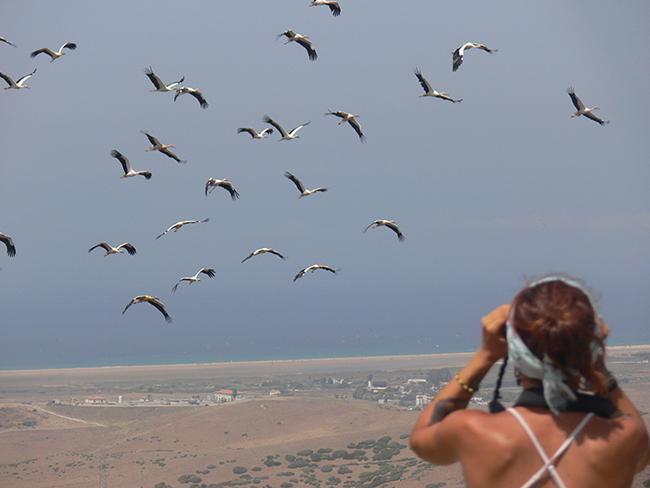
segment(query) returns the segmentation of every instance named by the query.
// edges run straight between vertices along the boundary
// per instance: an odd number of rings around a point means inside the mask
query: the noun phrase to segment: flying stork
[[[601,108],[596,106],[590,108],[585,106],[584,104],[575,93],[574,88],[569,86],[568,93],[577,111],[571,115],[571,118],[582,116],[586,117],[600,124],[601,126],[609,123],[611,121],[602,119],[592,112]]]
[[[119,178],[125,178],[137,176],[144,176],[148,180],[152,178],[152,173],[148,171],[136,171],[132,169],[128,158],[115,149],[111,151],[110,155],[115,158],[121,163],[124,173],[125,174]]]
[[[239,194],[233,185],[231,181],[226,178],[222,179],[209,178],[205,185],[205,194],[206,196],[213,191],[216,187],[220,187],[224,189],[230,193],[231,198],[233,201],[239,198]]]
[[[135,304],[146,302],[158,309],[168,323],[172,322],[172,318],[167,312],[165,306],[159,298],[154,296],[148,295],[140,295],[136,296],[127,304],[122,313],[123,315],[128,309],[128,308]]]
[[[15,44],[6,39],[2,37],[0,37],[0,43],[4,43],[14,47],[15,49],[17,46]]]
[[[243,133],[248,133],[252,139],[264,139],[268,135],[273,133],[273,128],[265,128],[259,133],[253,128],[245,127],[247,128],[238,128],[237,131],[238,134]]]
[[[175,293],[179,284],[183,282],[188,282],[190,285],[202,281],[199,277],[200,274],[204,274],[211,278],[215,277],[215,270],[211,268],[207,268],[203,267],[194,276],[188,277],[183,277],[174,285],[172,289],[172,293]]]
[[[177,81],[171,83],[166,86],[161,80],[154,72],[151,66],[150,66],[144,70],[146,75],[151,81],[155,88],[150,92],[168,92],[172,91],[178,87],[184,80],[184,76]]]
[[[53,51],[47,47],[36,50],[30,53],[30,57],[33,58],[42,53],[46,54],[51,57],[51,62],[52,62],[66,54],[63,49],[75,50],[77,48],[77,44],[73,42],[66,42],[60,47],[58,51]]]
[[[88,254],[95,249],[100,247],[106,251],[104,256],[108,256],[114,254],[122,254],[125,249],[129,255],[136,255],[136,249],[131,243],[127,242],[121,244],[116,247],[111,246],[110,244],[104,241],[95,245],[88,250]]]
[[[148,139],[152,146],[144,150],[148,152],[153,151],[157,151],[175,160],[176,162],[184,164],[188,162],[186,160],[182,160],[174,153],[170,149],[176,146],[172,144],[162,144],[157,138],[150,134],[145,131],[141,131]]]
[[[329,190],[323,187],[319,187],[314,189],[306,189],[302,182],[295,176],[289,172],[285,172],[284,176],[293,182],[294,184],[300,192],[299,198],[306,197],[319,192],[325,192]]]
[[[340,6],[338,2],[333,0],[312,0],[310,6],[310,7],[319,6],[326,6],[330,9],[333,16],[339,16],[341,12]]]
[[[2,242],[6,247],[6,251],[9,257],[14,257],[16,253],[16,249],[12,238],[8,235],[4,234],[0,232],[0,242]]]
[[[263,121],[273,126],[281,135],[281,139],[278,141],[287,140],[291,140],[301,137],[296,134],[302,129],[302,128],[310,124],[310,121],[304,123],[294,128],[288,133],[286,131],[282,126],[269,116],[265,115],[263,118]]]
[[[416,67],[414,72],[418,80],[424,91],[424,94],[418,95],[421,97],[434,97],[449,101],[453,103],[458,103],[463,101],[463,99],[454,99],[445,92],[439,92],[433,89],[429,83],[424,77],[421,72],[419,68]]]
[[[176,232],[180,229],[185,225],[210,222],[208,218],[201,220],[186,220],[177,222],[171,226],[162,233],[155,238],[158,239],[171,231]]]
[[[364,229],[364,232],[371,228],[376,228],[382,226],[384,226],[392,230],[396,234],[399,241],[404,241],[405,237],[399,228],[397,223],[392,220],[379,219],[374,221]]]
[[[362,131],[359,122],[355,119],[361,115],[338,111],[334,112],[330,110],[324,115],[333,115],[342,119],[337,123],[340,125],[347,122],[355,131],[359,137],[361,142],[365,142],[366,138]]]
[[[291,42],[296,42],[305,48],[311,61],[315,61],[318,56],[312,42],[308,36],[303,35],[299,34],[292,30],[288,30],[278,35],[278,37],[285,36],[288,40],[284,43],[285,45]]]
[[[242,264],[253,257],[263,254],[269,253],[277,256],[283,260],[287,259],[280,253],[271,248],[265,247],[254,250],[253,252],[252,252],[245,258],[241,261]]]
[[[9,85],[3,89],[11,89],[28,89],[32,87],[23,84],[34,75],[37,70],[36,68],[30,73],[25,75],[20,78],[15,82],[11,77],[5,74],[0,72],[0,77]]]
[[[463,62],[463,59],[465,51],[474,48],[480,49],[486,52],[491,53],[498,52],[498,49],[492,49],[488,48],[485,44],[479,43],[467,42],[460,47],[453,51],[452,56],[452,69],[454,72],[457,71],[460,66]]]
[[[293,280],[294,282],[300,278],[301,278],[308,272],[312,273],[318,270],[323,270],[328,271],[334,274],[337,274],[339,270],[333,268],[329,266],[320,264],[313,264],[301,270],[294,276]]]
[[[209,105],[204,96],[201,90],[189,87],[183,86],[175,90],[176,92],[174,98],[175,102],[178,98],[178,97],[184,94],[189,94],[195,98],[203,109],[207,109]]]

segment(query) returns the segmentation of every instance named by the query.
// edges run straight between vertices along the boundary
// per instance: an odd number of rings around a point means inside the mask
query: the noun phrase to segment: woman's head
[[[576,390],[580,387],[585,387],[604,395],[607,391],[607,380],[602,367],[604,355],[604,330],[592,300],[585,288],[578,282],[573,279],[551,276],[538,281],[520,291],[514,299],[510,322],[516,333],[535,356],[541,360],[547,357],[557,369],[563,373],[566,383],[571,389]]]

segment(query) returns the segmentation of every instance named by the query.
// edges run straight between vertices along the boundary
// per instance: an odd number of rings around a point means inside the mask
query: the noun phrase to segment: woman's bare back
[[[468,488],[518,488],[524,485],[544,464],[532,441],[514,416],[507,412],[492,415],[480,412],[466,410],[453,414],[468,416],[466,438],[462,443],[460,458]],[[635,456],[634,438],[637,428],[623,417],[608,419],[592,417],[561,458],[554,463],[560,478],[568,488],[596,487],[619,488],[630,488],[635,472],[635,464],[629,461]],[[518,407],[517,410],[531,429],[550,459],[587,414],[579,412],[565,412],[555,416],[547,409]],[[534,488],[559,488],[547,472]]]

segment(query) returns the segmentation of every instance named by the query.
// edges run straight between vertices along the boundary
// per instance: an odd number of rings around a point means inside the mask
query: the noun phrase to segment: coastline
[[[440,363],[452,365],[469,357],[473,351],[458,352],[419,354],[403,354],[316,358],[276,359],[206,362],[155,364],[114,365],[79,367],[51,368],[17,369],[10,369],[0,370],[0,379],[9,377],[51,374],[64,374],[68,373],[77,374],[138,372],[142,373],[169,370],[181,371],[192,369],[212,370],[221,372],[232,369],[243,370],[259,370],[271,372],[275,370],[288,371],[296,369],[327,369],[329,365],[336,370],[343,368],[360,368],[365,369],[375,367],[378,363],[387,366],[396,366],[400,363],[407,363],[413,367],[430,363],[430,367]],[[628,349],[643,350],[650,351],[650,344],[632,344],[626,345],[608,346],[607,351],[620,353]]]

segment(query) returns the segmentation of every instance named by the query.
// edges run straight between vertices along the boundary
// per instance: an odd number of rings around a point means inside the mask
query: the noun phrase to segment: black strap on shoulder
[[[589,413],[594,413],[596,416],[609,419],[614,417],[618,411],[609,399],[595,395],[583,393],[577,393],[577,399],[569,403],[566,409],[568,411],[573,411]],[[542,388],[536,388],[534,389],[527,389],[523,391],[515,402],[513,406],[532,407],[549,409],[544,397]]]

